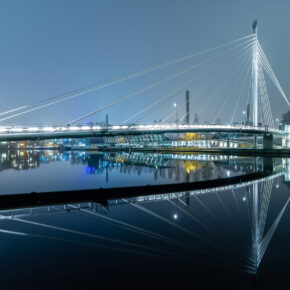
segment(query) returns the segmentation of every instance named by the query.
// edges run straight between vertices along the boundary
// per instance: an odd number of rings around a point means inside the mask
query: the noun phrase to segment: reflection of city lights
[[[278,189],[279,188],[279,184],[276,184],[276,188]]]
[[[178,215],[176,214],[174,214],[173,217],[176,221],[178,219]]]
[[[230,175],[230,171],[227,171],[227,177],[231,176]]]
[[[243,197],[242,200],[245,201],[246,201],[246,197]]]

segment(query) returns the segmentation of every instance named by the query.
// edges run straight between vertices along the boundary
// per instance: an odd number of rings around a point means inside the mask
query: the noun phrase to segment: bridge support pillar
[[[271,134],[267,134],[263,135],[263,149],[273,149],[273,135]]]
[[[287,140],[286,136],[283,136],[282,139],[282,148],[287,148]]]
[[[258,136],[256,135],[254,135],[254,147],[255,149],[258,148]]]

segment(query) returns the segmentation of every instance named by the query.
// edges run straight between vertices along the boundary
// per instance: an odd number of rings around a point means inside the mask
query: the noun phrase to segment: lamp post
[[[246,111],[244,110],[243,109],[242,113],[244,117],[244,123],[246,127]]]
[[[276,118],[275,120],[277,123],[277,129],[279,129],[279,122],[280,122],[279,118]]]
[[[173,105],[176,109],[176,124],[178,124],[178,108],[177,103],[174,103]]]

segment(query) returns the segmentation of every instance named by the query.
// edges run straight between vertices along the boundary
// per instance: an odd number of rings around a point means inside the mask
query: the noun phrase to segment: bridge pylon
[[[252,51],[252,90],[253,116],[253,124],[256,128],[258,125],[258,50],[257,29],[257,21],[256,19],[253,23],[253,34],[255,35],[254,40]],[[254,146],[256,149],[257,145],[257,137],[255,134]]]

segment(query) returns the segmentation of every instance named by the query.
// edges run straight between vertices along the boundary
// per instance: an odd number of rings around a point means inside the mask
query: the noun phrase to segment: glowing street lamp
[[[178,124],[178,108],[177,103],[174,103],[173,105],[176,109],[176,124]]]
[[[246,126],[246,111],[244,110],[243,109],[242,113],[244,117],[244,120]]]
[[[279,125],[280,121],[279,118],[276,118],[275,120],[277,123],[277,127],[279,130]]]

